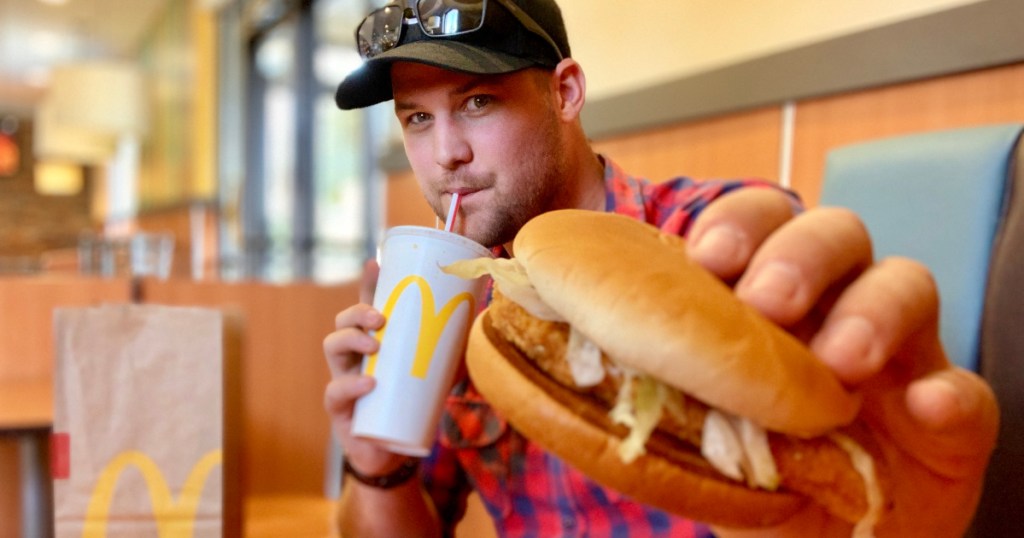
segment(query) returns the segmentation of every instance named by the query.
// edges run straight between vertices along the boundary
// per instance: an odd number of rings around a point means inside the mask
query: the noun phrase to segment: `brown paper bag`
[[[163,538],[183,536],[212,537],[223,535],[223,467],[222,315],[217,310],[149,305],[110,305],[97,307],[58,309],[55,313],[56,358],[54,423],[52,449],[54,480],[54,525],[56,537],[153,536]]]

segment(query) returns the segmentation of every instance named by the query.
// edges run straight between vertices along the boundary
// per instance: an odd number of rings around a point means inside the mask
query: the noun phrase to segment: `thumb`
[[[937,459],[926,463],[938,473],[951,478],[969,476],[975,473],[978,467],[984,467],[991,451],[994,447],[998,432],[999,412],[994,394],[989,386],[977,374],[958,367],[951,367],[934,372],[913,382],[907,387],[906,402],[908,412],[925,430],[931,432],[932,452]]]

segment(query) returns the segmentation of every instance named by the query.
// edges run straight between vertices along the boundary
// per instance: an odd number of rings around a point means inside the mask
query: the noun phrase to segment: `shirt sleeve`
[[[689,178],[679,177],[662,183],[645,185],[647,191],[643,197],[645,204],[645,212],[649,222],[666,232],[685,236],[693,222],[711,202],[729,193],[745,188],[762,188],[775,189],[787,194],[795,214],[803,208],[799,198],[795,193],[769,181],[757,179],[717,180],[695,181]]]
[[[693,222],[708,205],[718,198],[734,191],[747,188],[763,188],[776,189],[789,195],[794,214],[802,210],[801,202],[795,193],[767,180],[755,178],[697,180],[686,176],[679,176],[662,182],[653,182],[647,179],[630,175],[609,158],[600,156],[605,166],[606,211],[622,214],[652,224],[667,233],[686,236]]]

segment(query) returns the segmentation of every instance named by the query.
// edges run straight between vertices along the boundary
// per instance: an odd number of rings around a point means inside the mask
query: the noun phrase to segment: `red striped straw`
[[[452,198],[444,229],[447,232],[452,232],[456,213],[457,213],[461,202],[459,193],[452,193]]]

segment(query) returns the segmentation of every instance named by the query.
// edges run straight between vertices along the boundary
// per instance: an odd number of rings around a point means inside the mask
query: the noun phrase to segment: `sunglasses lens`
[[[417,12],[424,32],[432,36],[451,36],[474,31],[480,28],[483,23],[486,0],[418,0],[417,5]]]
[[[390,5],[373,12],[363,20],[357,31],[358,50],[361,56],[368,59],[393,48],[398,45],[401,35],[404,11],[401,7]]]

